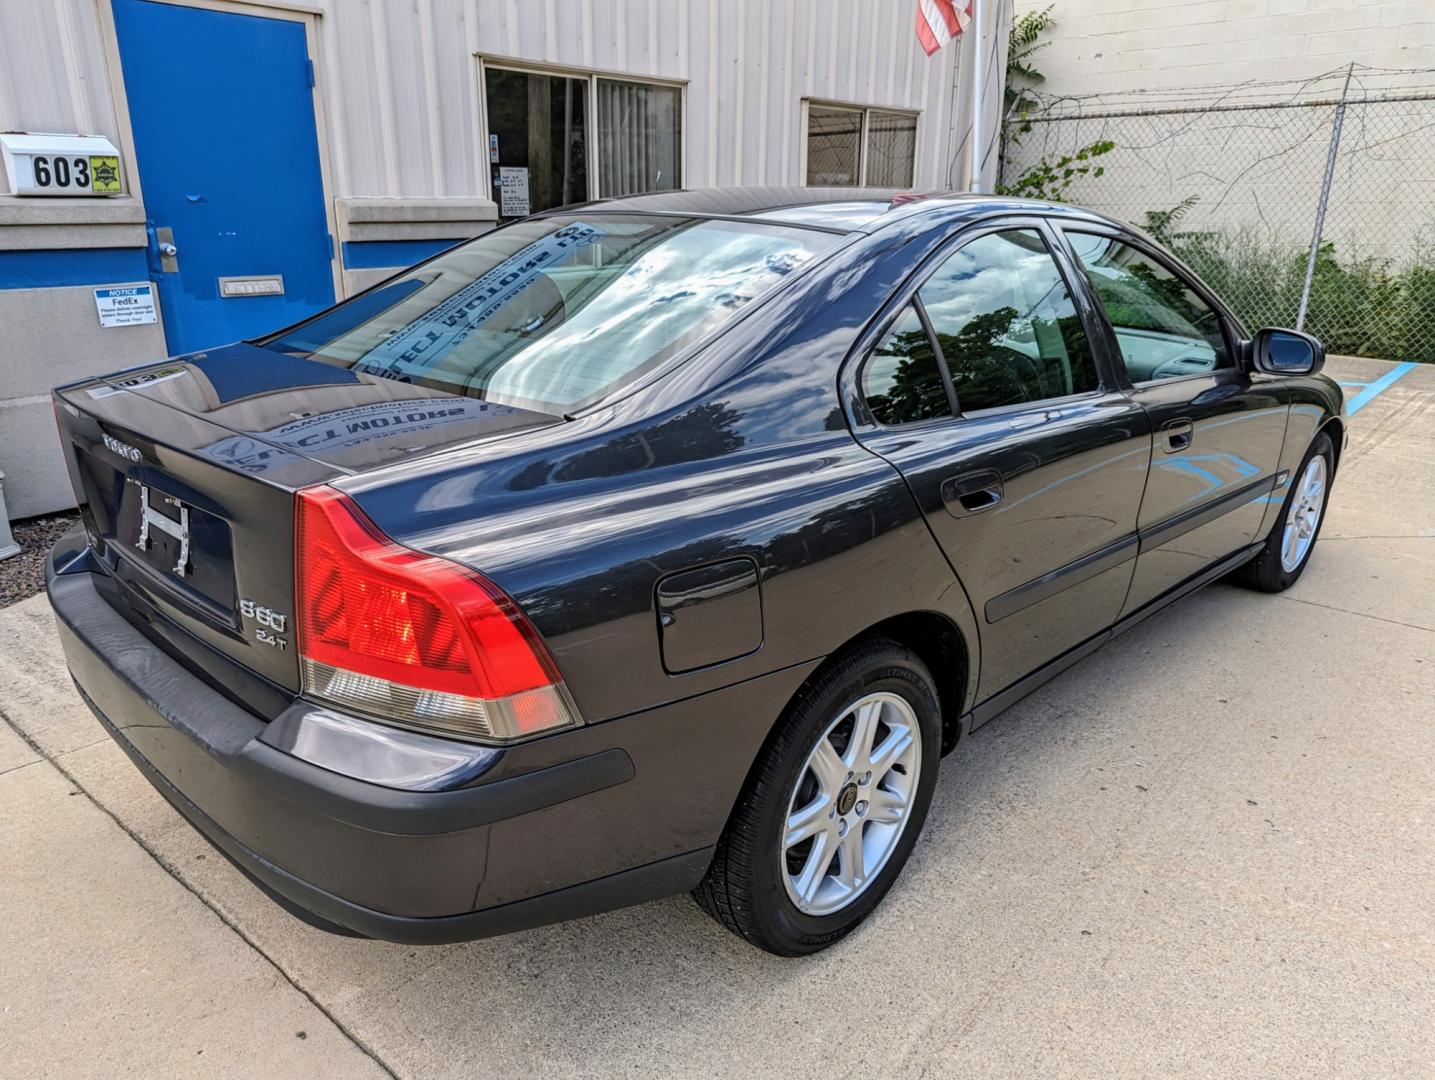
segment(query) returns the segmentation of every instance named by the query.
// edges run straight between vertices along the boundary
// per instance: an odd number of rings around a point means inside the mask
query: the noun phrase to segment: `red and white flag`
[[[952,0],[919,0],[916,21],[916,34],[927,55],[932,55],[965,30],[971,21],[973,0],[969,0],[964,8],[957,8]]]

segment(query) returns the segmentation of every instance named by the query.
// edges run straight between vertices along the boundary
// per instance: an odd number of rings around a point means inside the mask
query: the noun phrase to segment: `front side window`
[[[911,187],[914,181],[917,118],[915,114],[811,103],[807,110],[807,162],[806,183],[810,186],[852,186]]]
[[[1100,386],[1090,346],[1067,288],[1039,231],[1016,229],[985,235],[966,244],[946,260],[922,286],[919,293],[950,374],[962,413],[1095,391]]]
[[[384,285],[382,303],[363,293],[265,345],[270,348],[349,368],[362,375],[412,383],[495,402],[559,414],[574,410],[700,339],[839,240],[838,235],[767,224],[657,216],[653,215],[558,215],[522,221],[477,238]]]
[[[1124,365],[1133,384],[1233,367],[1233,360],[1218,314],[1183,280],[1159,262],[1135,248],[1107,236],[1068,231],[1067,236],[1100,301],[1115,332]]]

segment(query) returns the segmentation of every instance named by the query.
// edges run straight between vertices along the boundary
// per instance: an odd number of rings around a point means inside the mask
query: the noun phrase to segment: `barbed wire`
[[[1140,111],[1144,109],[1164,110],[1186,106],[1204,110],[1229,105],[1271,106],[1284,103],[1289,105],[1318,104],[1327,99],[1338,99],[1348,73],[1360,93],[1352,97],[1387,97],[1403,94],[1435,93],[1435,68],[1384,68],[1358,64],[1347,64],[1301,79],[1249,80],[1234,84],[1190,84],[1117,90],[1099,90],[1084,94],[1057,94],[1033,88],[1025,90],[1027,99],[1036,103],[1034,116],[1061,117],[1074,113]]]

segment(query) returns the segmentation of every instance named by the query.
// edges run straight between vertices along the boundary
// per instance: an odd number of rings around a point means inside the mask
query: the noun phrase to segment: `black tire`
[[[852,931],[880,901],[903,868],[923,826],[936,782],[941,749],[941,717],[938,696],[929,672],[915,654],[892,640],[875,636],[830,659],[790,703],[757,758],[721,838],[708,874],[693,894],[698,904],[722,925],[756,946],[779,956],[800,956],[824,949]],[[780,840],[794,790],[804,775],[809,754],[844,710],[864,695],[883,691],[901,696],[915,714],[920,735],[920,767],[904,827],[881,868],[845,907],[822,916],[805,913],[790,899],[781,869]]]
[[[1278,518],[1259,555],[1236,571],[1235,580],[1246,587],[1272,593],[1286,590],[1297,581],[1308,564],[1324,522],[1334,470],[1334,446],[1328,434],[1321,432],[1315,439],[1292,478],[1289,491]],[[1320,512],[1309,546],[1293,569],[1286,569],[1282,562],[1282,545],[1286,526],[1296,500],[1302,478],[1312,460],[1318,456],[1324,458],[1326,479],[1320,499]]]

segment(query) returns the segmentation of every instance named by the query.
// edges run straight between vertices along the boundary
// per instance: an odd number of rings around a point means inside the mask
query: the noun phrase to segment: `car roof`
[[[614,197],[553,210],[554,214],[589,211],[740,218],[840,232],[874,232],[895,223],[944,209],[969,209],[972,216],[999,211],[1016,212],[1052,212],[1104,221],[1103,216],[1054,203],[983,194],[866,187],[751,186],[687,189]]]

